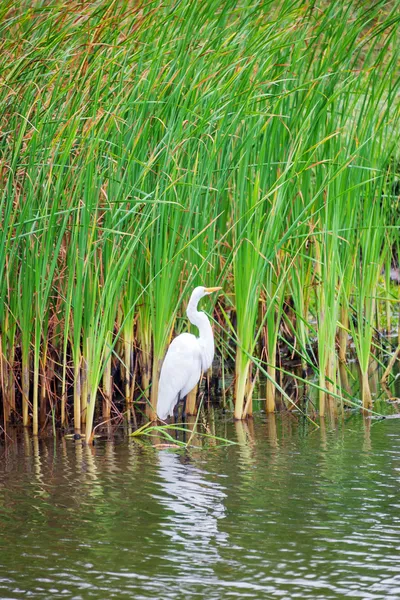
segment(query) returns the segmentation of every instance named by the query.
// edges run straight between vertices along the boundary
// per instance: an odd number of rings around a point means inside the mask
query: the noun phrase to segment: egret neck
[[[205,313],[197,310],[198,303],[203,294],[195,293],[199,290],[195,289],[190,299],[186,313],[190,322],[198,328],[199,332],[199,339],[202,355],[202,368],[203,372],[208,370],[211,366],[214,355],[214,340],[212,328],[208,318]]]

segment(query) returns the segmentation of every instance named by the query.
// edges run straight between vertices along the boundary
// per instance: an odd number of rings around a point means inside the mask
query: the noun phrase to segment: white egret
[[[198,312],[197,307],[200,298],[223,288],[217,287],[206,288],[200,285],[193,290],[186,312],[189,321],[199,329],[199,337],[188,333],[182,333],[171,342],[162,365],[158,389],[157,412],[159,419],[163,420],[174,414],[174,410],[180,400],[184,400],[189,392],[195,387],[199,380],[202,372],[206,372],[211,367],[214,355],[214,341],[213,332],[209,320],[204,312]]]

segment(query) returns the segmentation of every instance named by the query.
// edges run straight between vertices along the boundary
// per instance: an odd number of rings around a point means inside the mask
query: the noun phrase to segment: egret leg
[[[178,411],[179,401],[178,401],[175,406],[173,410],[174,423],[177,424],[178,420]]]
[[[186,422],[186,409],[187,399],[187,395],[186,395],[183,400],[182,415],[182,422]]]
[[[178,394],[177,401],[174,407],[173,412],[174,419],[174,423],[177,424],[178,420],[178,410],[179,404],[181,397],[180,399],[180,394]]]

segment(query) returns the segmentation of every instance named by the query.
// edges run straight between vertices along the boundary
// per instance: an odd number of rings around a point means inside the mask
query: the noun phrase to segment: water
[[[4,599],[35,598],[176,598],[323,599],[353,598],[378,599],[400,599],[400,418],[376,421],[355,416],[338,423],[329,423],[317,430],[293,417],[256,417],[255,422],[234,424],[217,414],[217,431],[239,442],[234,446],[187,451],[155,448],[125,438],[115,442],[100,441],[93,449],[67,439],[34,441],[28,435],[2,449],[0,484],[0,597]]]

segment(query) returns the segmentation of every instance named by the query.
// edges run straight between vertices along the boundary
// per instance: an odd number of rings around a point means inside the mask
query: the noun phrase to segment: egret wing
[[[173,410],[180,397],[182,398],[196,386],[201,374],[201,350],[197,339],[193,334],[183,333],[173,340],[169,347],[162,366],[161,371],[158,390],[157,413],[160,419],[165,420],[168,416],[173,414]]]

